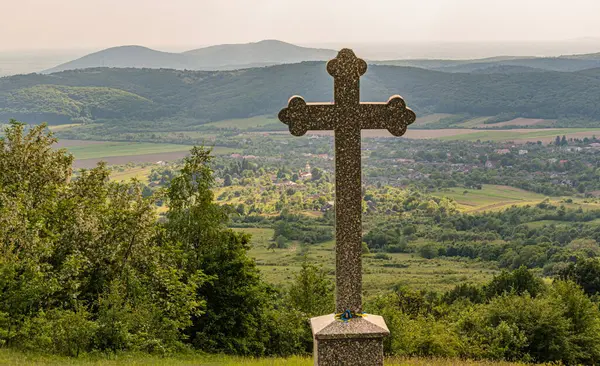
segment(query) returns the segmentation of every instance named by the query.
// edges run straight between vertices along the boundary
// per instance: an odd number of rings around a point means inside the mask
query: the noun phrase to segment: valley
[[[78,357],[81,348],[92,361],[99,353],[129,358],[128,352],[183,356],[161,359],[169,363],[272,364],[287,362],[308,363],[306,357],[252,360],[243,356],[304,355],[312,348],[307,318],[332,311],[336,265],[334,140],[331,131],[310,131],[302,138],[293,137],[275,115],[293,93],[305,95],[307,101],[331,99],[332,84],[323,63],[331,51],[302,48],[276,41],[245,45],[224,45],[175,54],[132,46],[100,51],[43,73],[0,78],[0,118],[5,128],[0,140],[0,232],[6,242],[0,281],[6,284],[0,304],[0,345],[10,344],[0,358],[18,359],[35,349]],[[361,144],[362,174],[362,291],[365,312],[383,315],[392,335],[384,343],[387,364],[501,364],[493,360],[584,362],[600,359],[600,351],[579,352],[599,343],[598,280],[600,274],[600,108],[600,55],[590,54],[559,57],[500,57],[483,60],[411,60],[371,61],[362,84],[361,100],[383,100],[399,90],[419,117],[401,139],[381,130],[363,131]],[[253,48],[285,49],[286,59],[276,52],[252,52]],[[154,361],[134,353],[131,359]],[[489,359],[481,363],[458,359]]]

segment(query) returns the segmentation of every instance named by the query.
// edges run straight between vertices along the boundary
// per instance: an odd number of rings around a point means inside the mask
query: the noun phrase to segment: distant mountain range
[[[473,72],[482,73],[511,73],[543,71],[557,71],[570,72],[596,68],[600,67],[600,53],[593,54],[573,55],[554,57],[498,57],[470,60],[435,60],[429,59],[407,60],[371,61],[372,64],[416,67],[439,71],[455,73],[469,73]]]
[[[143,121],[151,121],[152,130],[168,125],[175,129],[185,125],[197,125],[212,121],[275,114],[286,104],[289,97],[295,94],[303,95],[307,101],[331,101],[333,79],[327,74],[323,62],[303,62],[298,63],[234,71],[193,71],[122,68],[97,68],[60,72],[47,75],[33,74],[0,78],[0,121],[16,118],[25,122],[34,123],[45,121],[55,124],[77,122],[112,122],[124,129]],[[390,95],[401,93],[411,107],[420,115],[435,113],[463,114],[473,116],[497,116],[588,121],[600,121],[600,68],[571,72],[542,71],[534,72],[521,66],[501,66],[498,73],[450,73],[403,66],[372,65],[361,81],[361,99],[367,101],[385,101]],[[516,72],[505,72],[509,68]]]
[[[84,69],[98,67],[125,68],[138,68],[204,70],[229,70],[290,63],[296,63],[304,61],[321,61],[333,58],[338,53],[333,50],[302,47],[275,40],[266,40],[255,43],[218,45],[202,48],[180,53],[163,52],[140,46],[123,46],[106,49],[57,66],[44,71],[44,73],[53,73],[67,70]]]
[[[44,74],[70,70],[100,67],[121,68],[139,68],[191,70],[231,70],[295,63],[306,61],[326,61],[336,56],[336,50],[302,47],[276,40],[267,40],[254,43],[217,45],[179,53],[163,52],[140,46],[123,46],[106,49],[60,65],[44,71]],[[554,57],[498,57],[468,60],[419,59],[389,60],[382,61],[370,60],[370,64],[417,67],[432,70],[454,73],[518,73],[548,71],[558,71],[571,72],[600,67],[600,53]]]

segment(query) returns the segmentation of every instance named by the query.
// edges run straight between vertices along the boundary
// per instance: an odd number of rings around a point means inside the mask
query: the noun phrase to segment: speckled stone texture
[[[363,318],[354,318],[347,322],[336,320],[333,314],[310,319],[314,340],[314,357],[315,365],[321,366],[340,365],[357,365],[379,366],[383,365],[383,338],[390,333],[382,317],[374,315],[367,315]]]
[[[290,99],[287,107],[280,111],[279,119],[288,126],[291,133],[295,136],[301,136],[310,130],[334,130],[335,139],[336,229],[336,313],[342,313],[347,310],[357,313],[362,313],[362,245],[361,146],[361,129],[386,129],[395,136],[402,136],[406,131],[407,127],[417,119],[415,113],[407,107],[403,99],[397,95],[391,97],[387,103],[360,103],[360,78],[368,69],[365,61],[356,57],[351,49],[342,49],[335,58],[327,63],[327,71],[334,79],[334,103],[306,103],[302,97],[295,96]],[[318,365],[383,365],[382,341],[385,331],[376,337],[366,335],[372,322],[360,318],[351,320],[338,330],[352,331],[353,336],[343,332],[333,338],[323,338],[324,335],[315,333],[315,358]],[[345,363],[339,360],[349,361],[355,357],[362,362],[354,363]],[[353,326],[360,330],[366,333],[354,332]],[[385,323],[381,320],[386,332]]]

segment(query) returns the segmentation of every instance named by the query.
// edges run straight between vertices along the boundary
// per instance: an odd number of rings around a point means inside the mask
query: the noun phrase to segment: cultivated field
[[[74,168],[78,169],[83,168],[94,168],[99,162],[103,161],[110,165],[124,165],[130,163],[152,163],[160,161],[164,161],[169,162],[181,159],[187,155],[193,145],[150,143],[97,141],[85,140],[59,140],[54,148],[65,148],[75,156]],[[213,147],[213,155],[226,155],[239,151],[235,149],[218,146]]]
[[[600,136],[600,129],[592,128],[550,128],[528,129],[492,130],[485,130],[473,128],[465,128],[461,129],[457,128],[426,130],[410,129],[410,126],[406,133],[403,137],[411,139],[437,139],[451,141],[495,141],[499,142],[506,141],[512,141],[518,144],[541,141],[545,143],[552,142],[558,136],[564,135],[568,138],[580,138],[596,136]],[[362,130],[362,138],[394,137],[386,130]],[[310,131],[306,134],[333,136],[333,131]],[[272,134],[281,134],[287,132],[281,131],[269,132]]]
[[[183,151],[189,151],[191,147],[187,145],[169,144],[139,143],[134,142],[130,143],[124,142],[106,142],[102,143],[93,143],[82,145],[68,146],[67,149],[74,155],[76,159],[86,159],[110,157],[121,156],[129,156],[149,154],[163,153]]]
[[[148,175],[152,172],[153,167],[134,167],[136,168],[126,169],[122,171],[116,171],[112,173],[110,177],[112,181],[122,182],[126,182],[132,179],[136,179],[145,184],[149,183]]]
[[[272,116],[259,116],[255,117],[242,119],[236,119],[213,122],[202,125],[203,127],[207,127],[235,129],[245,130],[250,128],[259,127],[275,123],[282,124],[276,117]]]
[[[547,198],[543,195],[508,186],[494,185],[483,185],[482,190],[459,188],[452,188],[446,189],[433,193],[434,196],[451,198],[457,202],[461,211],[468,212],[498,211],[512,206],[535,205]],[[564,200],[568,198],[553,197],[549,199],[550,203],[557,205],[564,205],[569,208],[596,209],[600,209],[600,204],[581,199],[569,197],[573,202],[568,203]]]
[[[502,127],[509,126],[517,126],[521,127],[526,126],[536,126],[540,127],[553,125],[557,120],[536,119],[526,118],[517,118],[509,121],[490,124],[482,124],[477,127],[484,128]]]
[[[411,126],[422,126],[433,123],[438,122],[442,119],[445,118],[450,117],[453,115],[451,114],[438,113],[434,114],[428,115],[422,117],[418,117],[416,120]]]
[[[457,140],[468,141],[512,141],[516,143],[536,142],[541,141],[545,143],[552,142],[558,136],[564,135],[568,138],[578,138],[591,137],[595,135],[600,135],[600,129],[588,128],[548,128],[546,129],[522,129],[500,130],[488,130],[484,131],[478,130],[463,130],[463,133],[448,134],[444,132],[446,130],[436,130],[431,132],[441,131],[439,135],[437,133],[430,135],[430,138],[437,138],[449,141]],[[412,138],[407,133],[406,137]]]

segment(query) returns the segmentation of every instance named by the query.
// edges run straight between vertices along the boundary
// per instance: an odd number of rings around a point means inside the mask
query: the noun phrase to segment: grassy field
[[[76,159],[87,159],[122,156],[131,156],[148,154],[167,153],[171,152],[188,151],[193,147],[189,145],[150,143],[142,143],[108,142],[103,143],[73,146],[67,147],[68,151],[72,153]],[[213,154],[218,155],[228,154],[238,151],[230,148],[216,146],[213,150]]]
[[[464,134],[458,134],[450,136],[441,136],[438,138],[442,140],[453,141],[457,140],[466,141],[512,141],[519,142],[536,141],[540,140],[545,142],[550,141],[558,135],[566,135],[567,138],[574,137],[582,138],[585,137],[591,137],[594,135],[600,135],[600,129],[590,128],[561,128],[557,129],[507,130],[491,130],[476,132],[466,130]]]
[[[190,150],[190,146],[185,145],[171,144],[137,143],[113,142],[107,142],[102,144],[98,144],[81,146],[72,146],[67,148],[75,157],[77,159],[87,159],[108,157],[117,156],[126,156],[147,154]]]
[[[26,353],[5,349],[0,349],[0,364],[5,365],[49,366],[54,365],[84,365],[107,366],[126,365],[130,366],[155,365],[175,366],[186,365],[198,365],[215,366],[219,365],[232,366],[310,366],[314,365],[312,357],[270,358],[263,358],[257,359],[215,355],[208,355],[186,354],[168,357],[153,356],[145,354],[128,353],[124,354],[107,356],[101,355],[73,358],[39,355],[32,353]],[[386,358],[385,365],[396,366],[491,366],[516,366],[525,364],[517,363],[482,361],[474,361],[454,359],[406,358]]]
[[[494,141],[498,142],[507,141],[512,141],[519,144],[541,141],[547,143],[553,141],[555,137],[564,135],[568,138],[580,138],[596,136],[600,136],[600,129],[596,128],[555,128],[517,129],[485,130],[478,128],[459,128],[437,129],[426,130],[424,129],[409,129],[403,137],[411,139],[434,139],[450,141]],[[362,130],[362,137],[374,138],[387,137],[394,137],[386,130]],[[329,136],[333,135],[333,131],[309,131],[308,134],[323,135]],[[285,132],[279,132],[275,131],[269,133],[276,134],[282,134]]]
[[[418,117],[412,126],[422,126],[440,121],[441,119],[454,116],[451,114],[438,113],[434,114],[428,115],[422,117]]]
[[[484,122],[490,118],[492,117],[479,117],[477,118],[471,119],[457,124],[453,126],[468,128],[475,128],[479,127],[484,124]]]
[[[397,285],[401,285],[416,289],[424,289],[441,291],[451,289],[458,282],[482,283],[487,281],[496,273],[495,269],[484,263],[459,259],[453,259],[441,258],[428,260],[412,254],[400,253],[390,253],[388,259],[376,259],[373,254],[363,255],[363,286],[365,296],[376,295]],[[273,229],[241,228],[236,230],[252,234],[252,247],[250,254],[256,261],[265,279],[270,283],[277,285],[287,285],[293,281],[295,275],[300,269],[305,255],[309,262],[323,267],[333,280],[335,273],[335,253],[333,241],[314,245],[306,245],[295,242],[290,243],[289,247],[285,249],[268,249],[273,235]]]
[[[53,125],[48,126],[49,130],[50,130],[53,132],[59,131],[61,130],[68,129],[74,127],[81,126],[81,124],[79,123],[74,123],[72,124]]]
[[[256,117],[247,118],[243,119],[236,119],[228,120],[213,122],[202,125],[203,127],[224,128],[230,128],[228,129],[236,128],[242,130],[244,130],[255,127],[260,127],[271,124],[276,123],[281,123],[276,117],[272,116],[258,116]]]
[[[125,181],[129,181],[134,178],[145,184],[149,183],[148,176],[151,172],[153,168],[152,166],[148,167],[137,167],[125,170],[121,172],[119,171],[114,171],[110,176],[111,180],[121,182]]]
[[[433,193],[434,196],[451,198],[457,202],[461,211],[468,212],[474,212],[493,211],[505,209],[514,205],[534,205],[548,198],[543,195],[508,186],[492,185],[484,185],[481,190],[458,188],[454,188],[446,189]],[[573,203],[565,203],[563,198],[559,197],[551,197],[550,202],[557,205],[564,205],[569,208],[600,209],[600,204],[581,199],[573,199]]]

